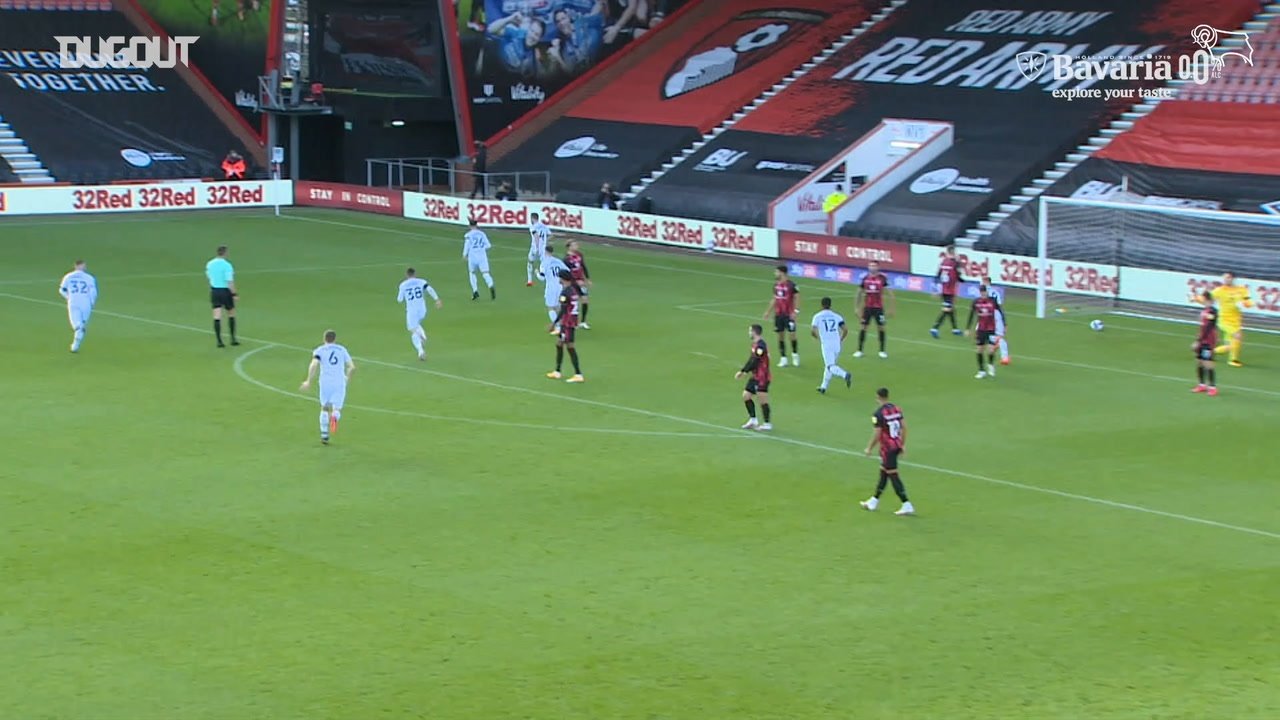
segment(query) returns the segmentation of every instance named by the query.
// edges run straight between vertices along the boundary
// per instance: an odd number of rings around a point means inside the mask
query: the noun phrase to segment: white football
[[[1105,328],[1103,321],[1099,319],[1094,319],[1089,324],[1090,328],[1095,331],[1101,331]]]

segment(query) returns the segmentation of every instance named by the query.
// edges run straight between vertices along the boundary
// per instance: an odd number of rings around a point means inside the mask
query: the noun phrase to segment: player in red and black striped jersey
[[[860,503],[862,507],[870,511],[876,510],[881,496],[887,484],[891,483],[896,494],[902,502],[902,506],[895,514],[901,516],[914,514],[914,509],[899,475],[899,457],[904,454],[907,429],[904,416],[900,408],[889,400],[889,390],[882,387],[875,392],[879,406],[872,417],[874,427],[872,436],[865,450],[865,454],[869,456],[873,450],[879,447],[881,462],[880,474],[874,495],[867,500]]]
[[[1204,307],[1199,316],[1199,328],[1196,341],[1191,346],[1196,357],[1198,383],[1191,391],[1195,393],[1206,393],[1210,396],[1216,396],[1218,392],[1216,385],[1216,375],[1214,355],[1219,338],[1218,326],[1219,320],[1219,313],[1210,290],[1205,290],[1200,297]]]
[[[749,331],[751,346],[749,358],[735,375],[735,379],[741,379],[744,375],[748,377],[742,396],[749,418],[742,428],[764,431],[772,430],[771,419],[771,411],[768,394],[771,378],[768,345],[763,338],[763,325],[753,324]],[[756,398],[760,400],[763,423],[758,420],[756,414]]]
[[[979,379],[995,376],[997,316],[1001,311],[999,303],[990,293],[986,284],[979,287],[979,297],[974,300],[966,325],[967,328],[974,328],[977,351],[977,361],[979,370],[975,377]],[[966,330],[966,336],[971,330]]]
[[[941,311],[930,331],[931,335],[935,338],[939,338],[939,331],[944,320],[949,318],[952,326],[952,335],[961,335],[964,331],[959,328],[955,314],[954,302],[961,276],[961,272],[954,246],[948,246],[940,263],[935,279],[939,284],[942,303]]]
[[[586,264],[581,251],[579,241],[572,240],[567,243],[567,253],[564,259],[565,264],[569,267],[574,283],[579,291],[581,307],[579,327],[585,330],[590,329],[587,319],[589,307],[589,297],[588,288],[592,285]]]
[[[868,267],[868,273],[863,279],[855,301],[855,307],[861,307],[861,319],[858,344],[858,349],[854,354],[855,359],[862,357],[868,326],[873,319],[878,327],[879,357],[887,359],[886,344],[886,310],[885,297],[887,293],[891,303],[896,303],[887,276],[880,271],[878,263],[872,261]]]
[[[578,289],[570,276],[562,273],[560,279],[562,289],[559,301],[559,310],[548,331],[555,331],[558,327],[558,336],[556,346],[556,366],[554,371],[547,373],[547,378],[560,379],[564,355],[567,348],[574,370],[574,375],[565,381],[572,383],[581,383],[585,381],[580,369],[579,359],[575,344],[575,335],[579,322],[581,304]]]
[[[788,361],[786,335],[790,333],[791,355],[791,365],[798,366],[799,362],[796,318],[799,307],[799,290],[795,283],[789,279],[787,265],[778,265],[775,269],[775,282],[771,303],[763,317],[767,320],[772,312],[774,319],[774,328],[777,334],[780,356],[779,367],[787,367]]]

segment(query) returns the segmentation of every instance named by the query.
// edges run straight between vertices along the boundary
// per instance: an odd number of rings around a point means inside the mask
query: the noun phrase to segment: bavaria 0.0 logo
[[[1202,85],[1214,77],[1220,77],[1228,57],[1234,57],[1247,66],[1253,66],[1253,50],[1246,32],[1225,31],[1203,24],[1195,27],[1190,36],[1198,47],[1193,53],[1181,55],[1175,58],[1148,56],[1138,57],[1110,57],[1094,58],[1026,51],[1016,54],[1017,66],[1022,75],[1031,81],[1037,81],[1049,70],[1054,81],[1063,82],[1075,80],[1091,84],[1103,80],[1189,80]],[[1221,50],[1218,45],[1229,39],[1235,41],[1238,48],[1230,50]]]
[[[114,36],[96,39],[88,36],[54,36],[59,45],[59,64],[62,69],[122,69],[147,70],[153,67],[165,69],[189,65],[189,49],[199,38],[195,36],[182,36],[166,38],[138,36],[132,37]]]

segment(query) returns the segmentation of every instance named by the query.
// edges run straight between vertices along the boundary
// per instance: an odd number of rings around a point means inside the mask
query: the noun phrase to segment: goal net
[[[1058,312],[1086,311],[1124,314],[1188,322],[1194,318],[1188,296],[1219,285],[1224,272],[1234,273],[1238,283],[1248,287],[1256,307],[1245,310],[1247,327],[1280,332],[1280,216],[1144,204],[1040,196],[1039,201],[1038,254],[1036,264],[1037,315],[1042,318]]]

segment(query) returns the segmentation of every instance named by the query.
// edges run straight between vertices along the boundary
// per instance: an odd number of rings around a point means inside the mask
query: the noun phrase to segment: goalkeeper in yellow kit
[[[1248,288],[1242,285],[1236,285],[1233,273],[1224,273],[1221,285],[1210,291],[1213,300],[1217,302],[1220,314],[1218,324],[1226,343],[1215,348],[1217,354],[1229,353],[1229,365],[1241,368],[1240,353],[1243,337],[1243,309],[1254,307]],[[1199,298],[1192,298],[1199,302]]]

